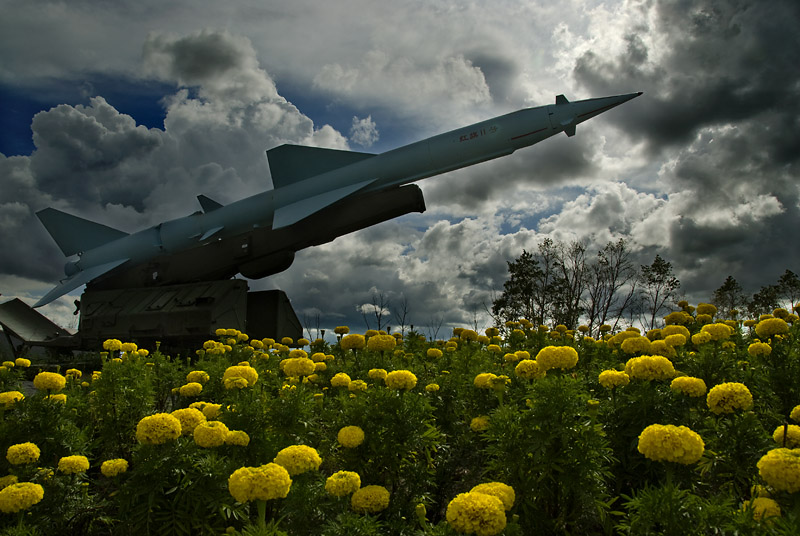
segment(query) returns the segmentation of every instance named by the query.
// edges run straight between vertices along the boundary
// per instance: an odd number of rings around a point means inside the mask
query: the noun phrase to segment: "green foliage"
[[[756,334],[739,322],[729,340],[679,346],[671,358],[677,371],[704,379],[708,387],[731,381],[744,383],[754,395],[753,408],[717,415],[708,410],[705,397],[692,397],[670,390],[670,380],[633,380],[627,385],[610,390],[599,384],[598,374],[607,369],[622,370],[630,356],[581,332],[551,332],[526,321],[509,325],[499,351],[490,351],[487,343],[454,336],[450,343],[425,341],[412,332],[393,351],[345,350],[334,344],[321,370],[306,378],[287,378],[279,364],[289,353],[283,346],[263,351],[240,340],[221,353],[202,351],[195,362],[154,352],[147,356],[105,355],[95,379],[87,369],[82,379],[67,381],[65,404],[45,398],[48,393],[26,392],[25,399],[0,410],[0,455],[14,444],[32,441],[42,450],[37,464],[17,465],[0,456],[0,478],[9,475],[44,486],[44,499],[20,517],[0,513],[0,531],[11,534],[218,534],[323,535],[356,534],[455,536],[445,517],[451,499],[483,482],[497,481],[513,486],[517,501],[506,513],[508,524],[502,534],[710,534],[797,534],[799,498],[773,492],[783,511],[782,518],[759,521],[741,507],[753,498],[752,485],[761,483],[756,463],[774,444],[771,435],[800,401],[800,327],[795,323],[788,333],[770,338],[770,356],[748,354]],[[250,436],[249,444],[201,448],[189,434],[159,445],[140,444],[136,438],[137,423],[145,416],[187,407],[194,402],[220,404],[219,421]],[[318,469],[295,475],[287,498],[238,504],[228,489],[228,479],[236,469],[270,464],[281,449],[296,444],[315,448],[323,461]],[[698,463],[686,466],[649,460],[637,450],[639,434],[650,424],[686,425],[702,437],[706,451]],[[363,485],[383,486],[391,493],[388,507],[372,514],[354,513],[349,497],[334,497],[325,490],[326,479],[338,471],[357,471]],[[515,374],[519,349],[534,359],[539,350],[550,345],[572,345],[580,356],[575,369],[550,371],[540,379],[523,379]],[[395,391],[368,374],[374,368],[411,371],[418,379],[415,388]],[[226,388],[222,380],[226,368],[247,360],[258,372],[258,381],[244,388]],[[61,456],[86,454],[91,466],[85,474],[69,475],[56,469]],[[178,393],[192,370],[204,370],[210,377],[199,395],[189,398]],[[359,426],[365,433],[365,442],[350,449],[338,443],[337,434],[345,426]],[[130,462],[127,472],[109,478],[100,473],[101,462],[120,457]],[[330,380],[339,371],[364,382],[366,389],[331,386]],[[18,390],[22,372],[10,370],[4,388]],[[488,430],[473,431],[471,421],[478,416],[488,417]],[[496,375],[489,384],[475,386],[477,374]],[[703,326],[691,316],[686,325],[692,335]],[[428,348],[440,348],[442,357],[428,357]]]

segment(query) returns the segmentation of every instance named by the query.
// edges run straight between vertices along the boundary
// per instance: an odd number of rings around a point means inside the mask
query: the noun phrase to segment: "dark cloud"
[[[797,117],[800,110],[797,95],[800,72],[798,61],[800,36],[796,30],[800,17],[800,4],[792,0],[780,0],[775,2],[743,1],[729,2],[707,1],[703,2],[662,0],[656,3],[656,27],[650,28],[640,24],[629,29],[626,37],[627,49],[620,57],[606,58],[589,51],[579,58],[574,69],[575,80],[593,91],[604,93],[633,88],[646,92],[645,102],[632,103],[637,113],[616,115],[613,120],[630,132],[647,137],[654,148],[690,141],[699,128],[736,122],[774,112]],[[660,33],[667,42],[668,50],[649,51],[642,38],[647,33]]]

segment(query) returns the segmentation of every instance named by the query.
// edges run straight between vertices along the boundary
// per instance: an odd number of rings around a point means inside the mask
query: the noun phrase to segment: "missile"
[[[48,207],[36,214],[66,257],[78,256],[65,264],[65,278],[33,306],[39,307],[83,285],[93,289],[131,288],[225,279],[241,274],[253,280],[283,271],[292,264],[296,250],[329,242],[342,235],[406,214],[426,210],[421,190],[412,182],[511,154],[561,132],[573,137],[577,125],[638,96],[642,92],[569,102],[562,94],[556,97],[555,104],[523,109],[458,129],[379,154],[326,149],[286,144],[266,151],[274,188],[224,206],[203,194],[197,197],[202,210],[131,234]]]

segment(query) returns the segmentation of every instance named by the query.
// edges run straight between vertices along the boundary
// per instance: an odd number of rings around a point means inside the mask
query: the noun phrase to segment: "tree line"
[[[508,278],[500,295],[493,300],[490,312],[497,325],[525,318],[537,325],[564,325],[573,330],[581,323],[587,325],[590,333],[597,334],[600,326],[606,324],[615,329],[621,325],[639,323],[647,329],[657,328],[662,322],[663,315],[674,309],[681,298],[679,279],[675,275],[671,263],[657,254],[651,264],[636,266],[631,259],[631,252],[625,239],[607,243],[595,256],[587,255],[586,245],[579,241],[563,243],[546,237],[533,252],[524,250],[518,258],[508,262]],[[745,312],[752,317],[771,312],[777,307],[794,304],[800,297],[800,278],[788,269],[775,284],[765,286],[748,298],[740,284],[730,275],[712,295],[710,301],[716,305],[721,318],[732,318]]]

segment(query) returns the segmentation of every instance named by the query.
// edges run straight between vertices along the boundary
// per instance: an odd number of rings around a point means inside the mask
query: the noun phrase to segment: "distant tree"
[[[405,337],[405,329],[408,324],[409,320],[409,316],[410,312],[408,299],[403,294],[399,305],[396,309],[394,313],[394,317],[398,324],[400,328],[401,335]]]
[[[595,335],[600,325],[611,324],[615,329],[623,315],[631,312],[637,288],[637,272],[633,264],[630,260],[630,253],[624,240],[620,239],[616,243],[609,242],[598,252],[594,261],[588,264],[585,276],[586,282],[586,289],[583,300],[583,306],[591,333]]]
[[[640,292],[644,305],[644,309],[642,317],[644,325],[649,329],[655,328],[657,324],[657,318],[667,309],[667,305],[677,301],[678,291],[681,282],[674,276],[671,263],[663,259],[657,254],[652,264],[648,266],[642,264],[638,279]]]
[[[504,321],[510,321],[522,318],[533,319],[536,311],[534,286],[542,277],[542,272],[538,262],[530,252],[524,249],[522,253],[516,260],[507,262],[509,275],[509,279],[503,285],[503,292],[494,302],[492,306],[492,315]]]
[[[587,278],[586,246],[578,240],[566,246],[561,246],[557,266],[559,273],[557,279],[559,287],[557,292],[553,294],[554,300],[553,320],[557,324],[563,324],[571,329],[575,329],[583,312],[583,302],[582,298],[585,290]]]
[[[729,275],[720,287],[714,291],[711,301],[717,308],[718,312],[717,316],[721,318],[732,318],[732,311],[736,310],[742,312],[746,306],[747,302],[743,289],[736,279]]]
[[[775,308],[779,307],[780,297],[780,292],[777,285],[768,285],[762,286],[759,291],[752,295],[752,299],[747,302],[747,311],[754,319],[762,314],[771,314]]]
[[[549,238],[545,238],[537,247],[538,251],[537,258],[540,269],[533,281],[533,299],[534,309],[531,316],[524,317],[530,320],[536,325],[543,325],[555,316],[557,305],[566,283],[561,275],[563,262],[561,253],[564,248]]]
[[[787,309],[791,311],[791,309],[800,299],[800,278],[793,272],[787,269],[779,279],[777,284],[779,297],[783,302],[784,300]]]

